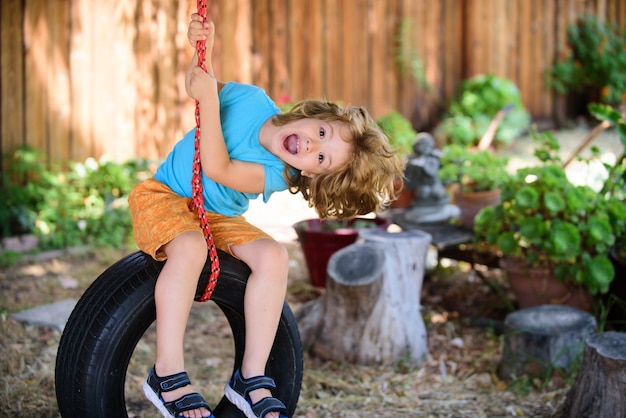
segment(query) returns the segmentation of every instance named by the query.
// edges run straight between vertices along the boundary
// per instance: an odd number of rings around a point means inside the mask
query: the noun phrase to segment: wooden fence
[[[514,80],[532,117],[553,120],[563,115],[564,101],[546,87],[543,74],[553,63],[565,41],[565,27],[581,13],[592,13],[626,26],[626,1],[618,0],[209,0],[209,12],[217,26],[214,64],[218,78],[262,85],[276,101],[321,97],[367,107],[377,117],[396,109],[411,119],[417,129],[428,129],[447,105],[462,79],[488,72]],[[3,155],[26,143],[46,152],[50,163],[105,155],[118,160],[138,156],[153,158],[164,157],[181,135],[193,126],[193,104],[184,91],[184,73],[193,51],[185,36],[190,13],[194,12],[196,0],[2,0],[0,7],[0,87],[1,91],[0,146]],[[424,80],[412,76],[412,67]]]

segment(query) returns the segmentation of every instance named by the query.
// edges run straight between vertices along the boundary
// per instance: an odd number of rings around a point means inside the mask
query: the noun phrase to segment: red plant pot
[[[354,243],[359,236],[359,229],[363,229],[362,223],[372,224],[368,227],[386,229],[390,224],[389,220],[381,218],[356,218],[344,221],[311,219],[298,222],[293,225],[302,248],[312,284],[318,287],[325,287],[327,275],[327,265],[331,255],[340,249]],[[346,224],[341,227],[337,226],[338,221]]]

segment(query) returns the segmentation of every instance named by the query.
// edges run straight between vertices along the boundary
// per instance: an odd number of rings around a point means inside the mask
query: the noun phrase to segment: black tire
[[[69,418],[114,418],[127,417],[124,389],[128,365],[136,345],[146,330],[155,320],[154,289],[157,277],[164,263],[156,261],[142,252],[137,252],[122,259],[102,273],[83,294],[69,318],[60,341],[56,362],[55,379],[57,400],[61,416]],[[293,313],[285,302],[275,342],[268,362],[266,374],[275,379],[278,389],[275,395],[285,403],[291,417],[295,410],[301,387],[303,368],[302,344]],[[211,300],[217,304],[227,318],[231,328],[235,346],[234,369],[241,365],[244,347],[244,329],[243,296],[250,270],[244,263],[225,253],[219,252],[221,272]],[[224,396],[213,412],[216,417],[244,417]],[[206,285],[211,263],[207,262],[196,291],[196,299],[200,296]]]

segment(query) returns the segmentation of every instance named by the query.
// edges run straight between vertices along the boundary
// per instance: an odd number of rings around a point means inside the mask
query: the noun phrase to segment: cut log
[[[431,238],[427,233],[415,230],[398,233],[391,233],[380,230],[362,230],[358,242],[336,252],[330,258],[327,271],[328,275],[326,292],[319,298],[302,307],[296,314],[304,346],[317,356],[325,359],[344,361],[359,364],[393,364],[408,357],[417,365],[427,353],[426,329],[420,311],[420,297],[426,254]]]
[[[583,360],[581,368],[573,385],[555,416],[563,418],[575,418],[579,417],[594,418],[626,418],[626,333],[612,331],[596,334],[589,337],[586,341]]]
[[[573,364],[582,357],[585,339],[596,332],[596,322],[594,317],[589,313],[564,305],[542,305],[535,307],[527,308],[509,314],[505,319],[505,333],[502,356],[499,372],[500,378],[504,380],[513,380],[521,375],[527,374],[533,376],[545,377],[555,369],[570,370]]]

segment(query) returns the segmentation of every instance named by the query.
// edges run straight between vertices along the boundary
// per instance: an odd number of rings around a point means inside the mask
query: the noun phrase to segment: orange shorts
[[[189,209],[190,198],[179,196],[163,183],[151,178],[136,185],[131,192],[128,199],[129,207],[131,212],[134,237],[139,249],[150,255],[158,261],[166,260],[166,256],[162,247],[183,232],[192,231],[202,232],[199,216],[196,212]],[[212,234],[216,247],[232,255],[231,245],[243,245],[259,239],[271,238],[268,234],[247,222],[243,216],[230,217],[210,212],[206,212]]]

